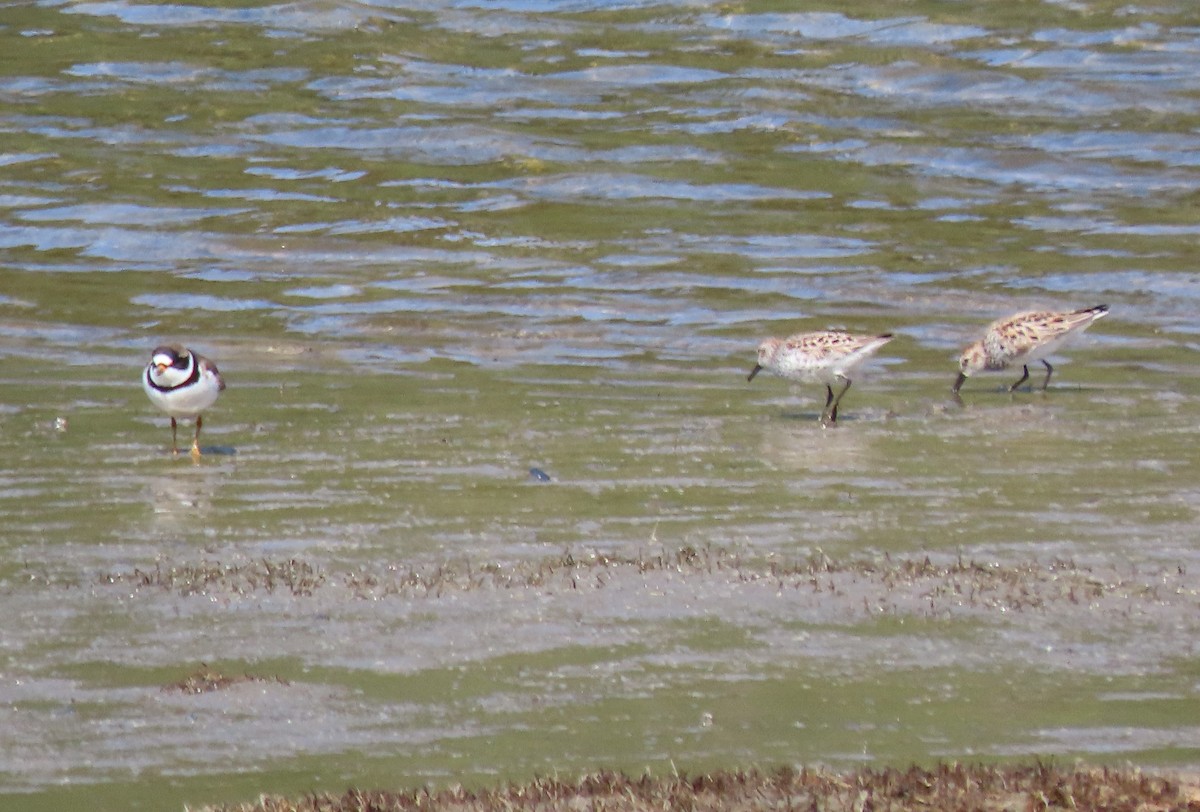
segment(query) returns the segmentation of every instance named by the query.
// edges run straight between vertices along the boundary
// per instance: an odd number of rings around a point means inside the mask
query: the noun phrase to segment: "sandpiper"
[[[836,424],[839,402],[851,385],[851,375],[859,365],[892,339],[894,335],[856,336],[843,331],[832,330],[792,335],[786,339],[768,338],[758,347],[758,361],[747,377],[750,382],[760,371],[765,370],[791,381],[826,384],[827,392],[825,406],[820,419],[824,426]],[[835,397],[832,388],[834,383],[842,385]]]
[[[960,373],[951,390],[955,395],[969,376],[982,370],[1002,370],[1016,364],[1022,365],[1024,375],[1008,388],[1011,393],[1029,378],[1028,363],[1040,359],[1047,371],[1041,390],[1046,390],[1054,368],[1044,359],[1055,352],[1065,340],[1089,327],[1094,321],[1106,315],[1109,309],[1106,304],[1093,307],[1068,312],[1046,311],[1032,311],[1019,313],[996,321],[989,326],[982,338],[965,349],[959,359]]]

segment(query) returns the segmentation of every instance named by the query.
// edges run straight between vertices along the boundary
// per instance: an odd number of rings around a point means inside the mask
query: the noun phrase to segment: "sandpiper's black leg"
[[[839,392],[833,402],[832,408],[829,413],[829,424],[835,424],[837,420],[837,416],[838,406],[842,397],[851,385],[851,381],[847,379],[844,386]]]
[[[827,395],[823,410],[820,417],[820,423],[825,424],[828,422],[830,405],[833,401],[833,392],[831,387],[828,384],[826,387],[827,391]]]
[[[1009,391],[1012,392],[1016,391],[1018,387],[1028,379],[1029,373],[1027,365],[1023,365],[1023,374],[1021,378],[1009,387]]]
[[[1042,362],[1045,366],[1047,370],[1047,373],[1042,387],[1042,391],[1046,390],[1052,374],[1053,374],[1053,368],[1047,361],[1043,359]]]

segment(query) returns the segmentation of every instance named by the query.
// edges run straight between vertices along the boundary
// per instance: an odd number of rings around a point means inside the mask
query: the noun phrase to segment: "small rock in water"
[[[531,467],[529,470],[530,477],[541,482],[548,482],[552,481],[550,476],[543,470],[537,467]]]

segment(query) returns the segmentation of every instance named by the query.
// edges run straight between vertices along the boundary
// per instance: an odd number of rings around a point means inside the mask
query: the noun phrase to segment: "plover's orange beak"
[[[169,365],[164,363],[158,363],[154,365],[159,375],[161,375]]]

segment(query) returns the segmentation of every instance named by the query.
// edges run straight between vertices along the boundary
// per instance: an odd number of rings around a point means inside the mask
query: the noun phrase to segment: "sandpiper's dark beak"
[[[961,387],[966,380],[968,376],[964,373],[960,372],[960,373],[956,381],[951,390],[953,394],[957,395]]]
[[[747,377],[748,382],[753,380],[754,378],[763,368],[760,364],[756,364],[751,371]]]

